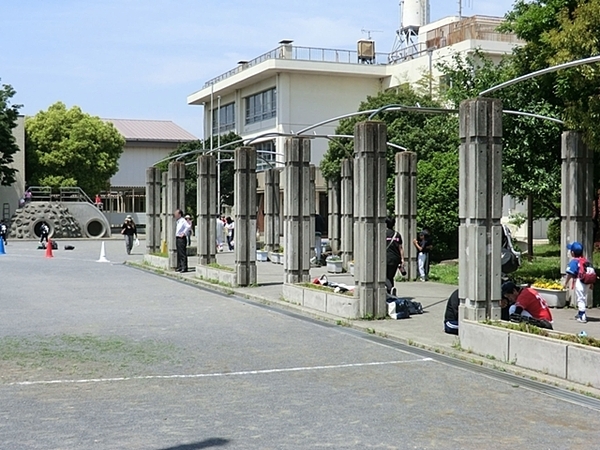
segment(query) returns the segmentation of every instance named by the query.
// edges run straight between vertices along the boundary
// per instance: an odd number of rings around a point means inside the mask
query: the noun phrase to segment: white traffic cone
[[[106,258],[105,248],[105,244],[103,240],[101,247],[100,257],[98,261],[97,259],[97,262],[107,263],[111,262]]]

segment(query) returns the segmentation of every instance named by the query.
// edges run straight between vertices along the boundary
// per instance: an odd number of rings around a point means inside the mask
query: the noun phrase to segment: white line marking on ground
[[[207,378],[237,376],[256,375],[279,373],[322,370],[363,367],[391,365],[433,361],[433,358],[424,358],[415,360],[394,361],[363,363],[357,363],[321,366],[313,366],[289,368],[256,370],[231,372],[206,373],[202,374],[174,375],[155,375],[90,379],[66,380],[27,381],[7,383],[8,386],[13,386],[49,385],[54,384],[77,384],[90,383],[113,382],[135,380],[176,379],[188,379]]]

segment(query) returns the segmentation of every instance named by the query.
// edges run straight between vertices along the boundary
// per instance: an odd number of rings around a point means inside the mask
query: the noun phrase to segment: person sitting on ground
[[[457,288],[450,296],[447,301],[445,313],[444,324],[444,332],[448,334],[458,335],[459,329],[459,308],[460,302],[459,295],[459,291]]]
[[[509,318],[514,314],[526,317],[530,317],[539,321],[546,321],[551,330],[553,319],[550,310],[546,302],[535,289],[527,287],[523,288],[516,285],[514,282],[508,281],[503,284],[501,288],[502,295],[511,305],[509,308]]]

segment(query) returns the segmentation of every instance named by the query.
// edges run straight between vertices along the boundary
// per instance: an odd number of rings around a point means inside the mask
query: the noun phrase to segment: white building
[[[136,213],[136,223],[145,223],[145,202],[146,170],[157,162],[163,159],[176,149],[180,144],[197,140],[196,137],[171,121],[161,120],[104,119],[102,119],[113,124],[126,141],[123,152],[118,161],[119,168],[117,173],[110,179],[111,191],[102,194],[105,212],[111,217],[111,223],[119,223],[126,213]]]
[[[250,61],[240,61],[237,67],[206,82],[201,90],[188,96],[188,105],[204,105],[204,136],[208,137],[232,131],[244,138],[252,138],[267,133],[293,133],[318,122],[355,111],[366,97],[405,83],[413,84],[425,78],[432,80],[431,89],[435,91],[443,80],[435,64],[455,53],[467,54],[479,49],[495,60],[509,54],[518,42],[514,35],[501,34],[495,30],[503,19],[475,16],[468,18],[451,17],[420,27],[417,42],[400,52],[375,54],[372,41],[365,41],[367,46],[360,51],[312,48],[295,46],[290,40],[282,40],[279,47]],[[284,137],[264,137],[254,142],[259,150],[279,152],[278,159],[282,157]],[[327,149],[327,139],[315,139],[312,146],[312,162],[318,164]],[[337,122],[310,131],[319,134],[334,134]],[[216,136],[212,144],[216,148]]]
[[[20,150],[13,155],[13,163],[10,165],[17,170],[16,177],[16,182],[9,186],[0,186],[0,204],[2,207],[0,214],[0,219],[9,220],[19,205],[19,200],[23,198],[26,186],[25,179],[25,126],[24,128],[25,116],[19,115],[17,119],[17,125],[12,131],[13,135],[16,139],[16,143]]]

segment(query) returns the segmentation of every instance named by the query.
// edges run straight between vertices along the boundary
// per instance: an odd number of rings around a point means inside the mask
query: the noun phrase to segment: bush
[[[560,243],[561,226],[561,222],[559,218],[552,220],[548,226],[547,235],[550,244],[555,245],[559,245]]]

